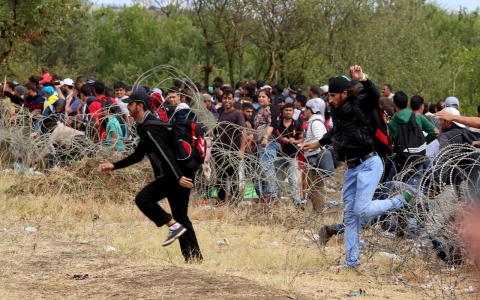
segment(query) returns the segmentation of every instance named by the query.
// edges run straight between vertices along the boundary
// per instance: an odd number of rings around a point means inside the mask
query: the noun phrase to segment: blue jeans
[[[356,266],[360,264],[359,254],[360,218],[364,217],[368,218],[384,214],[385,213],[403,207],[403,195],[398,195],[390,199],[372,201],[375,190],[381,178],[383,171],[383,165],[379,156],[375,156],[363,162],[354,169],[347,169],[344,174],[344,185],[342,195],[344,202],[344,216],[346,247],[346,259],[344,264],[350,266]]]
[[[288,157],[283,157],[275,160],[275,166],[278,170],[278,176],[282,181],[287,175],[287,179],[289,184],[290,191],[292,195],[294,202],[299,203],[300,201],[300,195],[298,177],[299,170],[298,169],[298,162],[296,157],[292,158]]]
[[[260,169],[262,173],[256,176],[261,176],[262,179],[257,179],[255,186],[256,191],[259,196],[268,194],[276,196],[276,182],[275,169],[274,165],[277,155],[278,150],[280,149],[280,143],[271,141],[273,142],[268,142],[266,147],[259,145],[257,146],[258,152],[258,156],[261,164]]]
[[[386,230],[391,232],[395,232],[398,226],[397,222],[391,218],[389,214],[382,214],[372,218],[364,217],[360,217],[360,224],[362,228],[369,228],[378,223],[382,222],[384,225]],[[387,195],[394,193],[400,193],[407,188],[407,184],[400,182],[396,182],[390,181],[383,186],[378,196],[378,200],[383,200],[387,199]],[[338,234],[344,233],[345,227],[344,223],[333,224],[333,227]],[[409,224],[407,223],[407,229]]]

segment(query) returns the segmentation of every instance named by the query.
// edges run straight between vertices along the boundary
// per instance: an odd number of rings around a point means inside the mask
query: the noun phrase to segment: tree
[[[103,8],[93,13],[95,22],[94,27],[94,35],[99,51],[96,71],[103,78],[107,78],[112,81],[117,79],[130,79],[156,66],[169,64],[182,70],[189,75],[195,73],[199,57],[203,51],[201,36],[197,28],[193,27],[191,21],[185,16],[179,15],[168,18],[159,18],[155,12],[135,4],[118,12],[110,8]],[[128,69],[132,72],[126,78],[124,73],[128,66],[135,66]]]
[[[69,26],[77,20],[83,13],[82,9],[86,4],[86,0],[44,0],[40,1],[32,0],[3,0],[0,9],[0,37],[2,41],[0,44],[0,64],[5,63],[10,55],[17,54],[28,45],[35,41],[42,40],[44,41],[50,37],[59,34],[68,30]]]
[[[288,55],[294,51],[303,47],[308,44],[315,29],[313,1],[304,0],[295,1],[281,0],[270,0],[264,1],[252,0],[252,5],[254,9],[253,19],[259,26],[257,31],[251,36],[251,41],[263,55],[263,59],[266,63],[267,67],[265,73],[264,78],[269,80],[285,82],[294,72],[289,72],[287,63]]]

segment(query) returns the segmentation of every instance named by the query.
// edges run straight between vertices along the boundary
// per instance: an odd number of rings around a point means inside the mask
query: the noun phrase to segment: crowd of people
[[[62,78],[59,74],[50,75],[47,67],[42,67],[42,76],[31,76],[25,85],[7,81],[0,90],[3,103],[12,124],[18,123],[23,111],[27,111],[31,117],[31,140],[48,134],[52,141],[50,147],[32,164],[47,158],[47,167],[67,162],[54,151],[69,146],[73,139],[79,142],[89,140],[104,147],[114,156],[124,157],[118,163],[101,165],[100,171],[108,171],[132,165],[148,155],[157,179],[138,194],[136,204],[157,226],[167,225],[171,228],[165,246],[179,238],[186,261],[202,258],[192,225],[187,216],[189,190],[193,187],[194,173],[175,158],[175,151],[167,132],[149,121],[155,120],[172,124],[181,120],[190,120],[206,126],[205,135],[213,138],[212,159],[217,167],[216,175],[217,203],[230,203],[243,196],[249,164],[255,164],[258,174],[253,181],[259,204],[273,204],[289,195],[296,208],[303,209],[311,201],[313,213],[321,214],[325,203],[324,195],[330,178],[342,163],[345,168],[342,196],[344,204],[344,223],[323,226],[320,231],[320,242],[325,243],[335,234],[345,233],[347,255],[343,268],[359,266],[359,235],[361,226],[388,219],[388,212],[415,207],[415,198],[435,196],[445,183],[458,187],[461,182],[469,179],[460,171],[446,177],[438,174],[429,174],[432,165],[443,163],[435,158],[439,151],[453,144],[480,145],[480,106],[477,117],[460,116],[460,100],[452,96],[428,104],[420,94],[409,98],[404,91],[393,92],[391,84],[384,84],[380,91],[358,65],[350,68],[350,76],[333,77],[322,86],[311,86],[305,91],[294,83],[286,87],[281,83],[265,83],[259,80],[238,83],[233,87],[225,83],[221,77],[215,78],[211,86],[205,87],[189,78],[174,80],[172,87],[129,86],[118,80],[111,88],[93,77]],[[426,174],[436,181],[436,189],[422,190],[418,183]],[[172,208],[173,218],[156,204],[160,197],[167,197]],[[386,183],[390,198],[378,197],[373,201],[379,183]],[[276,185],[279,180],[288,182],[288,191],[284,195]],[[407,228],[408,233],[415,234],[415,228]],[[177,183],[181,189],[181,194],[175,188]]]

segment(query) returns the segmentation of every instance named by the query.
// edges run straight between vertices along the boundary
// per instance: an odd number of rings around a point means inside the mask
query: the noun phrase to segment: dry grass
[[[277,299],[291,297],[298,299],[342,299],[351,290],[363,289],[367,299],[418,299],[428,297],[440,297],[466,299],[478,295],[461,292],[441,292],[441,282],[426,290],[419,287],[432,281],[443,282],[452,276],[459,279],[456,286],[479,286],[468,272],[461,269],[454,272],[440,272],[415,259],[399,262],[375,255],[362,257],[364,268],[359,271],[338,271],[331,266],[344,261],[343,237],[334,238],[326,248],[320,248],[310,239],[320,223],[338,221],[342,218],[341,212],[334,209],[320,219],[310,218],[286,204],[264,209],[245,202],[238,207],[220,207],[215,210],[209,210],[199,204],[193,196],[190,213],[204,257],[202,265],[184,265],[177,243],[164,249],[160,245],[166,234],[166,228],[157,229],[133,204],[133,195],[152,175],[143,167],[118,172],[113,175],[99,175],[94,171],[99,161],[91,161],[68,169],[58,170],[46,177],[28,178],[5,173],[0,189],[0,229],[6,228],[9,232],[0,232],[0,262],[4,267],[0,269],[0,298],[5,299],[16,299],[34,295],[38,298],[78,299],[84,297],[101,299],[112,298],[176,299],[180,296],[187,299]],[[104,275],[101,279],[78,281],[69,280],[66,275],[81,274]],[[35,226],[38,230],[37,234],[23,231],[25,226]],[[116,247],[117,251],[107,252],[103,249],[108,246]],[[218,245],[217,240],[228,239],[228,245]],[[95,213],[101,215],[98,221],[92,220]],[[36,274],[40,279],[30,279],[29,274]],[[404,282],[395,284],[398,277]],[[401,247],[409,247],[394,240]],[[188,281],[176,282],[184,277]]]

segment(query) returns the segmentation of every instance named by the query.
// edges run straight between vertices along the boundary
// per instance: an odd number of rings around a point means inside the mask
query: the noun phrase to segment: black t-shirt
[[[242,130],[246,127],[245,118],[243,114],[240,110],[234,109],[229,112],[223,112],[220,116],[218,120],[218,125],[216,129],[223,148],[228,149],[234,151],[239,151],[241,144],[241,140]]]
[[[283,119],[279,119],[277,124],[277,128],[281,136],[288,139],[293,137],[294,139],[298,139],[301,134],[303,133],[300,122],[293,120],[288,129],[284,124]],[[281,141],[282,148],[281,153],[284,156],[291,157],[295,157],[298,151],[297,147],[290,143],[285,143]]]

